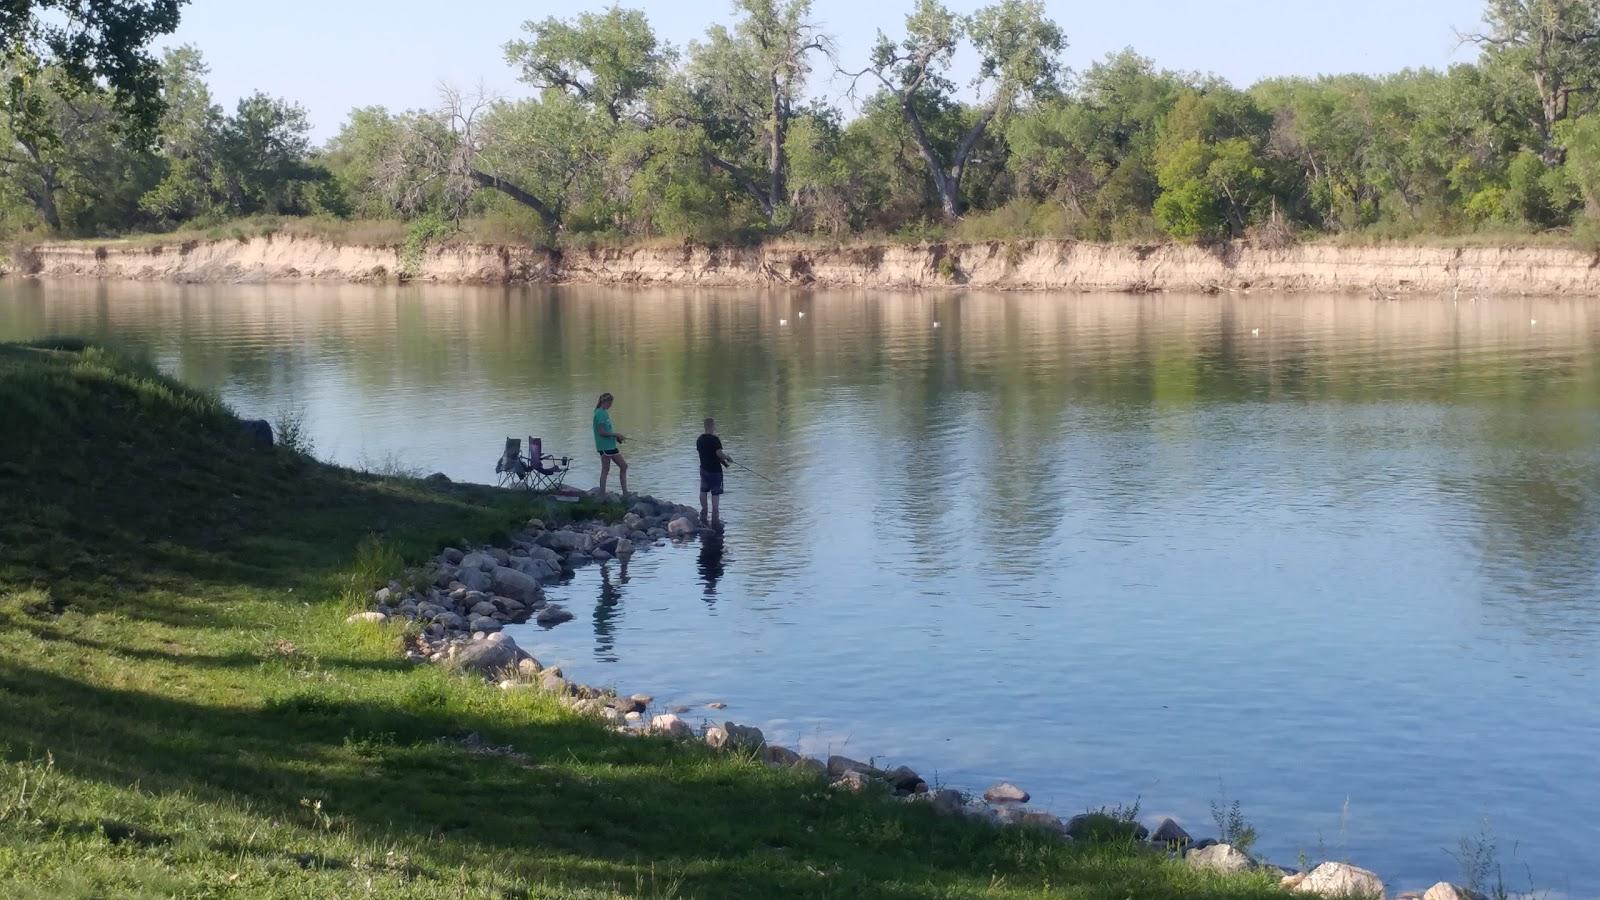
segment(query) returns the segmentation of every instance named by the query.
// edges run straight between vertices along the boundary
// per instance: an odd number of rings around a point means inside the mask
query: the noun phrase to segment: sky
[[[352,108],[376,104],[398,109],[432,106],[442,82],[469,88],[481,84],[500,97],[518,97],[530,93],[503,59],[503,43],[520,36],[522,22],[607,8],[611,0],[451,0],[276,0],[272,3],[244,3],[237,0],[193,0],[184,10],[181,28],[162,45],[194,44],[209,62],[215,98],[231,111],[238,98],[257,90],[296,101],[307,109],[318,142],[334,135]],[[1459,47],[1454,29],[1470,30],[1479,20],[1484,0],[1046,0],[1048,12],[1068,34],[1067,66],[1080,71],[1108,53],[1129,46],[1168,69],[1217,73],[1241,87],[1270,76],[1389,72],[1409,67],[1440,67],[1474,58],[1471,49]],[[814,16],[835,39],[843,67],[861,68],[879,29],[897,36],[913,0],[813,0]],[[637,0],[627,5],[645,9],[659,36],[679,47],[702,35],[709,24],[732,19],[728,0]],[[832,67],[822,64],[812,93],[850,106],[842,80],[819,77]],[[952,9],[970,11],[986,4],[981,0],[945,0]],[[958,60],[958,74],[970,79],[971,63]]]

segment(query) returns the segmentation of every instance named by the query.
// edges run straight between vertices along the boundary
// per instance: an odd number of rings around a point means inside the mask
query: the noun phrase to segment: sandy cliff
[[[1239,242],[1221,247],[1100,245],[1068,241],[1026,241],[1007,243],[824,246],[776,243],[760,247],[671,246],[551,250],[496,245],[455,245],[432,248],[410,264],[412,281],[445,283],[545,283],[849,286],[895,288],[963,287],[1008,290],[1123,291],[1265,291],[1600,295],[1600,255],[1560,248],[1382,246],[1348,247],[1317,242],[1274,248]],[[16,253],[4,266],[11,274],[191,282],[255,282],[279,280],[393,281],[404,267],[396,247],[338,245],[318,238],[283,236],[153,246],[79,243],[44,245]]]

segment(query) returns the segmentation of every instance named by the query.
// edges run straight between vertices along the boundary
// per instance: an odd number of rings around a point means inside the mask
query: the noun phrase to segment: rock
[[[753,751],[760,751],[765,745],[764,735],[760,729],[752,726],[745,726],[726,721],[722,726],[727,736],[727,744],[730,749],[735,749]]]
[[[460,565],[463,570],[477,570],[487,572],[497,566],[498,562],[491,553],[484,551],[473,551],[464,555]]]
[[[834,779],[850,771],[857,771],[870,776],[880,775],[879,770],[865,763],[838,755],[828,757],[826,768],[827,774]]]
[[[807,757],[802,757],[793,764],[793,768],[806,775],[820,779],[827,776],[827,770],[823,763],[818,760]]]
[[[467,621],[460,615],[449,611],[441,613],[434,617],[434,622],[447,629],[460,631],[467,629]]]
[[[450,659],[451,668],[463,672],[473,672],[496,679],[503,674],[518,673],[520,663],[525,659],[532,659],[507,635],[495,633],[480,641],[473,641],[459,646]]]
[[[476,616],[486,616],[491,617],[499,610],[493,602],[486,601],[480,601],[470,607],[470,612]]]
[[[647,707],[647,704],[638,702],[633,697],[617,697],[611,702],[611,706],[617,709],[622,713],[636,712],[643,713]]]
[[[936,810],[949,814],[959,813],[965,804],[962,794],[957,790],[945,788],[935,791],[928,795],[931,803]]]
[[[652,703],[654,699],[652,695],[639,693],[630,696],[629,699],[638,705],[641,711]]]
[[[1076,840],[1103,843],[1109,843],[1144,840],[1150,832],[1143,825],[1113,816],[1104,812],[1092,812],[1074,816],[1067,822],[1067,833]]]
[[[423,479],[425,482],[436,485],[448,485],[452,483],[451,479],[445,474],[441,472],[434,472]]]
[[[1165,818],[1151,836],[1150,842],[1174,848],[1180,848],[1192,844],[1192,838],[1173,818]]]
[[[571,620],[576,617],[570,612],[556,604],[549,604],[538,612],[535,618],[537,624],[549,627]]]
[[[530,681],[539,674],[543,668],[540,662],[531,656],[527,656],[518,661],[517,667],[517,672],[519,676]]]
[[[373,603],[382,605],[390,603],[395,593],[389,587],[384,587],[377,590],[373,593]]]
[[[603,549],[596,549],[592,552],[591,557],[593,560],[602,562],[607,561],[613,558],[611,553]]]
[[[670,521],[667,528],[667,534],[676,539],[684,539],[693,536],[697,531],[695,524],[685,517],[678,517]]]
[[[1440,882],[1427,890],[1422,896],[1422,900],[1487,900],[1485,895],[1469,888],[1460,887],[1447,882]]]
[[[924,784],[923,780],[914,770],[902,765],[887,772],[884,777],[895,790],[908,793],[914,793],[917,785]]]
[[[540,675],[540,685],[543,690],[558,697],[572,694],[572,685],[563,678],[559,669],[547,669]]]
[[[728,742],[728,734],[726,730],[720,726],[711,725],[707,729],[704,736],[704,740],[707,745],[713,749],[720,750],[726,747]]]
[[[602,719],[609,723],[617,723],[623,721],[623,714],[614,708],[605,705],[599,712]]]
[[[1282,877],[1279,882],[1280,887],[1287,890],[1293,890],[1299,886],[1305,879],[1308,873],[1294,873]]]
[[[694,737],[692,728],[678,716],[670,713],[655,716],[651,719],[650,728],[651,733],[664,735],[676,739],[690,739]]]
[[[598,716],[603,706],[597,699],[591,698],[583,698],[572,704],[572,710],[577,713],[587,716]],[[614,714],[615,710],[607,710]]]
[[[634,723],[642,721],[643,715],[642,713],[635,711],[625,713],[624,718],[627,722]]]
[[[535,518],[530,518],[525,527],[531,532],[539,532],[545,530],[545,525],[542,520]]]
[[[592,540],[588,535],[568,530],[546,532],[541,541],[542,545],[561,553],[580,552],[586,552],[592,547]]]
[[[1065,834],[1065,826],[1060,818],[1050,813],[1039,811],[1027,811],[1022,814],[1019,824],[1026,827],[1040,828],[1060,834]]]
[[[1200,849],[1192,850],[1184,857],[1189,866],[1199,869],[1225,873],[1234,873],[1246,871],[1255,868],[1256,863],[1249,855],[1228,844],[1219,843]]]
[[[493,558],[498,566],[508,566],[510,562],[510,556],[508,552],[500,548],[491,548],[488,552]]]
[[[272,447],[274,443],[273,431],[270,423],[265,420],[241,420],[239,423],[240,431],[247,443],[263,449]]]
[[[631,557],[635,551],[635,547],[632,541],[627,539],[623,539],[618,541],[616,546],[613,551],[614,555],[619,559],[625,560]]]
[[[798,764],[803,758],[794,751],[782,746],[768,744],[763,751],[763,758],[768,765],[781,768],[789,768]]]
[[[1026,803],[1031,799],[1031,795],[1017,786],[1008,782],[1002,782],[991,787],[983,794],[985,801],[992,803]]]
[[[490,574],[479,569],[463,566],[457,574],[457,579],[467,590],[474,591],[486,592],[493,589],[493,581]]]
[[[852,793],[860,794],[866,792],[871,784],[869,776],[859,770],[849,770],[832,779],[829,785],[830,789],[842,790]]]
[[[640,529],[644,522],[644,517],[634,512],[630,512],[625,514],[622,520],[622,525],[626,527],[630,532],[635,531]]]
[[[503,626],[497,619],[487,616],[475,616],[470,620],[469,629],[474,632],[483,632],[488,633],[499,632]]]
[[[491,571],[491,584],[494,592],[526,603],[540,598],[544,595],[537,578],[516,569],[505,566],[498,566]]]
[[[362,622],[375,624],[384,622],[388,617],[384,613],[372,611],[356,612],[346,618],[346,624],[362,623]]]
[[[708,708],[719,710],[727,709],[728,704],[721,702],[712,702],[707,704]]]
[[[1346,863],[1336,862],[1325,862],[1315,868],[1294,888],[1295,892],[1316,894],[1328,897],[1353,898],[1382,898],[1385,894],[1384,882],[1373,872]]]
[[[447,547],[441,552],[440,557],[445,563],[455,566],[459,566],[464,558],[465,554],[461,550],[451,547]]]

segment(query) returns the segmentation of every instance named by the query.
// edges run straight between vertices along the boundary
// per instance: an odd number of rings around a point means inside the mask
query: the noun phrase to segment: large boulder
[[[535,617],[535,622],[539,625],[549,627],[574,619],[574,614],[557,604],[552,603],[539,611]]]
[[[689,739],[693,737],[693,730],[686,722],[676,715],[669,713],[655,716],[651,719],[650,726],[651,733],[663,735],[677,739]]]
[[[1386,888],[1381,878],[1375,873],[1346,863],[1336,862],[1325,862],[1315,868],[1294,888],[1295,892],[1316,894],[1324,897],[1353,898],[1384,898]]]
[[[540,599],[543,595],[538,580],[534,577],[512,568],[498,565],[491,573],[491,585],[495,593],[527,603]]]
[[[459,566],[464,569],[478,569],[486,572],[491,570],[499,563],[493,554],[487,551],[473,551],[464,555]]]
[[[1150,838],[1151,842],[1173,848],[1180,848],[1194,843],[1192,837],[1173,818],[1166,818],[1161,823]]]
[[[466,619],[457,613],[447,611],[439,613],[434,619],[434,622],[446,629],[459,631],[466,629],[468,623]]]
[[[1199,869],[1225,873],[1234,873],[1246,871],[1255,868],[1256,863],[1249,855],[1231,845],[1219,843],[1190,851],[1185,858],[1189,866]]]
[[[516,676],[522,660],[532,658],[517,645],[513,639],[502,633],[493,633],[480,640],[475,640],[457,647],[449,660],[450,667],[458,671],[476,673],[497,680],[503,676]]]
[[[875,777],[881,774],[879,770],[865,763],[849,758],[838,755],[833,755],[828,758],[826,765],[827,774],[832,778],[836,778],[850,771],[858,771],[871,777]]]
[[[493,617],[487,616],[475,615],[469,621],[468,630],[475,632],[484,632],[488,633],[499,632],[503,626],[501,622]]]
[[[593,543],[589,535],[580,532],[564,530],[545,533],[541,538],[541,543],[552,550],[563,553],[578,552],[586,552],[592,547]]]
[[[984,798],[988,803],[1027,803],[1031,798],[1030,794],[1019,787],[1008,782],[1004,782],[994,785],[985,791]]]
[[[667,527],[667,534],[676,539],[684,539],[693,536],[697,530],[693,522],[686,517],[679,516],[670,521]]]
[[[1447,882],[1439,882],[1423,894],[1423,900],[1487,900],[1485,895],[1475,890],[1457,886]]]
[[[722,727],[726,734],[726,745],[729,749],[746,750],[760,752],[765,746],[765,740],[763,732],[757,727],[740,725],[732,722],[725,722]]]
[[[478,568],[463,566],[456,575],[456,579],[469,591],[487,592],[493,590],[493,581],[489,573]]]

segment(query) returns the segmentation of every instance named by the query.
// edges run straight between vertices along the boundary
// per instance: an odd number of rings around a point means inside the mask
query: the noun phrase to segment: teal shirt
[[[594,412],[593,421],[594,438],[597,451],[603,453],[618,450],[618,443],[614,437],[604,436],[602,432],[615,432],[607,409],[596,407]]]

